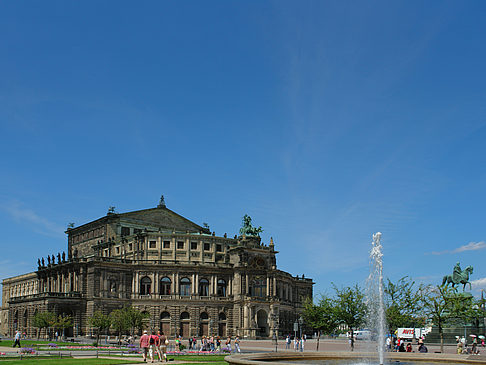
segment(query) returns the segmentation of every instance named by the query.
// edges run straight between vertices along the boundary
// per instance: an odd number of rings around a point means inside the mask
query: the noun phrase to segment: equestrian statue
[[[261,226],[257,227],[252,226],[252,221],[251,217],[245,214],[243,218],[242,228],[240,230],[240,234],[246,236],[248,236],[259,237],[261,232],[263,232],[263,230]]]
[[[454,267],[452,275],[447,275],[443,277],[442,285],[446,284],[447,285],[452,284],[452,288],[456,289],[455,286],[463,283],[463,291],[465,290],[466,284],[470,284],[470,291],[471,289],[471,284],[469,281],[469,275],[473,273],[473,266],[468,266],[463,270],[461,269],[459,261]]]

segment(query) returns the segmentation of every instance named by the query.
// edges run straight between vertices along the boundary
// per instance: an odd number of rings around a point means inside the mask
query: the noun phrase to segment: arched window
[[[171,282],[170,278],[166,277],[163,277],[160,281],[159,289],[160,295],[170,295],[171,293]]]
[[[190,316],[188,312],[182,312],[180,316],[181,321],[182,320],[186,320],[190,319]]]
[[[23,320],[22,324],[25,329],[27,326],[28,318],[28,314],[27,310],[25,310],[23,316]]]
[[[180,286],[179,291],[181,296],[190,296],[191,294],[191,283],[190,279],[186,278],[182,278],[180,281]]]
[[[199,295],[202,296],[209,296],[209,282],[208,280],[203,278],[199,282]]]
[[[16,330],[18,329],[19,316],[18,311],[15,311],[14,316],[13,325],[13,329]]]
[[[161,313],[160,318],[162,320],[166,320],[170,319],[170,313],[166,311],[165,311]]]
[[[222,279],[218,279],[217,284],[217,295],[221,297],[226,297],[226,287],[227,289],[226,281]]]
[[[200,315],[200,319],[203,320],[208,320],[209,318],[208,313],[204,312],[203,311]]]
[[[219,321],[225,321],[226,319],[226,314],[222,312],[220,312],[218,317],[219,319]]]
[[[143,295],[150,295],[151,293],[151,287],[152,281],[149,277],[145,276],[140,281],[140,294]]]
[[[256,297],[265,297],[266,295],[266,281],[264,277],[257,276],[256,278],[255,276],[251,282],[250,289],[250,295]]]

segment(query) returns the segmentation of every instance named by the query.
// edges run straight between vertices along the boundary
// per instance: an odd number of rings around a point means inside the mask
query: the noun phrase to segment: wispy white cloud
[[[436,251],[432,252],[430,254],[437,255],[450,254],[459,253],[467,251],[474,251],[484,249],[486,248],[486,243],[485,241],[482,241],[478,242],[471,242],[465,245],[459,247],[453,250]]]
[[[471,285],[473,290],[479,291],[482,289],[486,290],[486,277],[471,281]]]
[[[26,223],[31,225],[32,229],[38,233],[48,236],[57,237],[64,237],[64,227],[41,216],[31,209],[25,206],[21,202],[14,200],[1,205],[2,209],[8,213],[16,222],[21,223]]]

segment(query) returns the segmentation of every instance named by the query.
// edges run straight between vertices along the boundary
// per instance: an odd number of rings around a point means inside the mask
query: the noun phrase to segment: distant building
[[[37,328],[32,327],[32,318],[37,311],[47,311],[73,316],[74,325],[66,331],[67,336],[91,334],[87,320],[95,310],[101,310],[107,314],[115,309],[131,305],[150,314],[145,324],[146,328],[159,329],[172,336],[180,334],[184,337],[206,335],[238,335],[248,337],[271,337],[275,331],[287,333],[293,332],[293,324],[301,313],[303,300],[312,296],[314,282],[308,278],[294,276],[277,269],[275,247],[272,238],[267,246],[262,243],[257,231],[250,224],[241,229],[242,234],[233,238],[215,236],[208,228],[197,225],[167,208],[162,198],[160,204],[155,208],[118,214],[112,209],[103,217],[80,226],[68,228],[68,254],[59,254],[39,261],[37,271],[3,280],[3,298],[1,316],[1,333],[11,335],[18,329],[34,337]]]

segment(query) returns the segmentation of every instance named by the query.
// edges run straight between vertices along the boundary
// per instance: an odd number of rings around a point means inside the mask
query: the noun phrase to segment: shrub
[[[21,348],[20,351],[21,354],[35,354],[35,350],[32,348]]]
[[[138,353],[139,351],[138,352],[138,348],[137,346],[133,344],[129,344],[127,347],[129,353]]]

